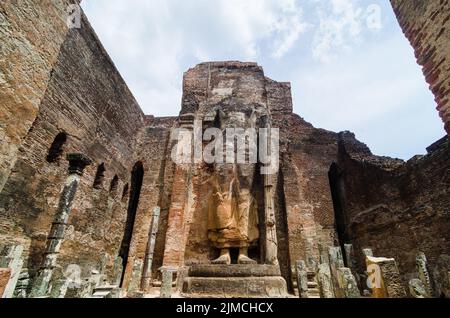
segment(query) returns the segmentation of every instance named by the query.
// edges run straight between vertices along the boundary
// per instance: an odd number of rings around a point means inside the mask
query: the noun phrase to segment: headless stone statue
[[[230,248],[239,248],[238,264],[253,264],[257,262],[248,257],[248,248],[257,245],[259,237],[257,203],[252,193],[256,163],[234,163],[215,163],[211,179],[211,193],[209,201],[208,237],[213,246],[220,250],[220,257],[212,261],[213,264],[231,264]],[[216,127],[225,132],[225,128],[255,128],[257,120],[255,109],[248,108],[241,106],[239,111],[221,108],[217,114]]]
[[[256,202],[251,194],[251,189],[254,170],[250,165],[241,166],[236,164],[224,164],[222,165],[216,165],[216,173],[215,184],[212,195],[210,199],[209,218],[209,238],[213,246],[221,250],[221,254],[219,258],[213,261],[214,264],[231,264],[229,248],[239,248],[238,264],[251,264],[256,262],[248,257],[248,247],[256,245],[259,237],[257,211],[257,207]]]

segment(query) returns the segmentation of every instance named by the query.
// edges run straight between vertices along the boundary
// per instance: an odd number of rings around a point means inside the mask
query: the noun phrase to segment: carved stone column
[[[274,207],[273,190],[273,186],[270,175],[265,175],[264,180],[264,189],[265,211],[266,239],[266,243],[265,260],[266,264],[278,265],[277,251],[277,247],[276,224]]]
[[[335,298],[334,290],[333,285],[329,263],[323,263],[319,265],[318,270],[318,280],[321,298]]]
[[[66,154],[69,162],[68,176],[61,194],[57,211],[48,236],[44,260],[36,278],[35,277],[33,288],[30,297],[40,297],[46,295],[53,272],[59,253],[60,248],[62,243],[67,225],[67,222],[80,179],[86,166],[91,164],[91,160],[83,154],[75,153]]]
[[[272,175],[268,174],[264,174],[264,198],[265,220],[265,229],[266,231],[265,236],[266,240],[265,253],[265,264],[278,265],[277,249],[278,249],[277,245],[276,224],[274,204],[274,193],[273,188],[274,188]],[[264,116],[262,119],[262,128],[266,128],[268,132],[267,135],[267,141],[268,145],[267,147],[268,155],[271,156],[271,149],[270,145],[271,141],[270,128],[271,128],[269,116]]]
[[[427,260],[425,255],[423,252],[419,252],[416,257],[416,264],[418,272],[419,278],[422,282],[426,290],[427,296],[427,297],[431,298],[435,295],[433,295],[433,290],[430,276],[428,271]]]
[[[307,268],[304,260],[297,260],[296,263],[297,282],[297,286],[300,298],[308,298],[308,287]]]
[[[152,220],[150,231],[148,239],[146,256],[145,261],[143,275],[142,274],[141,290],[146,291],[148,290],[151,281],[152,273],[152,266],[154,250],[155,245],[156,241],[156,236],[158,231],[158,227],[160,212],[160,207],[157,206],[153,209]]]
[[[178,268],[168,266],[164,266],[160,268],[160,269],[162,276],[160,294],[160,298],[172,298],[172,294],[173,274],[178,272]]]

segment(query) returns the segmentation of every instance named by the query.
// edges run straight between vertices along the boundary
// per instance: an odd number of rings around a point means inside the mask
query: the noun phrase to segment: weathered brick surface
[[[372,155],[366,146],[355,140],[351,133],[341,133],[339,145],[339,159],[337,163],[337,175],[332,181],[332,186],[337,192],[337,222],[342,224],[341,238],[346,243],[353,243],[356,252],[366,247],[372,248],[375,256],[390,257],[396,259],[406,287],[409,279],[416,273],[416,255],[420,251],[425,253],[432,269],[439,256],[450,251],[450,242],[448,234],[450,230],[449,214],[450,200],[450,154],[448,137],[445,137],[432,147],[426,156],[416,156],[407,162]],[[356,258],[361,274],[364,269],[364,261],[362,253],[356,253]]]
[[[0,195],[1,240],[19,242],[26,246],[27,267],[32,270],[37,268],[41,260],[46,237],[55,213],[60,192],[67,174],[68,163],[64,158],[64,154],[70,152],[80,152],[89,156],[95,163],[86,169],[76,196],[69,220],[69,225],[58,262],[62,266],[73,263],[83,266],[83,275],[88,275],[93,267],[98,269],[104,255],[111,266],[122,239],[127,203],[121,199],[123,187],[129,182],[131,169],[135,161],[135,141],[138,128],[144,125],[144,115],[131,94],[88,23],[84,18],[82,28],[70,30],[53,69],[48,87],[40,105],[39,113],[21,147],[13,170]],[[45,160],[54,136],[63,131],[68,135],[60,160],[50,163]],[[98,189],[93,188],[94,177],[99,163],[104,163],[106,168],[104,181]],[[110,183],[116,174],[119,180],[116,192],[110,192]]]
[[[144,166],[144,178],[135,221],[133,228],[133,232],[126,272],[128,277],[135,261],[144,261],[152,218],[152,211],[157,206],[163,207],[161,210],[159,233],[158,237],[165,232],[167,225],[167,208],[165,208],[164,198],[165,182],[167,175],[171,173],[170,169],[166,169],[166,164],[172,166],[167,157],[170,134],[170,129],[174,124],[176,118],[172,117],[162,118],[155,118],[151,116],[147,116],[145,129],[140,130],[137,138],[138,142],[136,148],[136,158],[142,162]],[[161,265],[160,255],[157,253],[152,266],[154,274]],[[159,241],[157,247],[161,245]]]
[[[332,163],[336,160],[337,146],[337,137],[335,133],[315,128],[295,114],[281,117],[276,116],[276,125],[280,127],[282,147],[282,185],[287,221],[286,229],[287,233],[285,239],[289,246],[288,253],[292,265],[299,259],[304,259],[309,263],[310,259],[319,261],[318,243],[322,243],[326,246],[333,245],[335,238],[333,207],[328,178],[328,172]],[[282,251],[281,255],[287,253]]]
[[[57,60],[60,48],[68,30],[66,23],[65,14],[68,4],[77,2],[74,0],[64,0],[58,1],[44,0],[40,1],[26,0],[15,1],[8,0],[0,2],[0,57],[0,122],[0,141],[0,192],[17,158],[17,151],[36,117],[47,86],[53,66]]]
[[[414,49],[417,61],[423,68],[423,72],[437,103],[437,109],[444,123],[448,134],[450,134],[450,61],[449,57],[450,47],[450,0],[424,0],[420,1],[396,0],[390,0],[400,25],[404,33],[409,40]]]
[[[290,84],[269,79],[257,63],[227,62],[202,63],[184,73],[180,116],[159,118],[143,114],[85,17],[81,29],[66,29],[65,12],[69,0],[35,2],[23,0],[0,2],[0,34],[4,39],[0,48],[0,135],[2,142],[0,152],[0,242],[15,242],[25,246],[25,264],[32,277],[42,258],[45,243],[67,172],[66,152],[82,152],[94,161],[85,171],[75,198],[58,262],[64,269],[69,264],[80,264],[83,278],[90,275],[92,269],[103,269],[111,278],[113,263],[119,252],[126,226],[131,171],[136,162],[143,163],[143,181],[137,206],[124,278],[124,287],[139,288],[146,251],[153,209],[159,205],[161,212],[152,266],[153,279],[158,277],[158,267],[208,263],[219,253],[208,241],[206,204],[210,186],[204,181],[211,176],[211,169],[204,164],[176,167],[170,156],[173,144],[169,139],[173,127],[189,127],[195,120],[208,116],[212,107],[235,100],[235,104],[261,106],[271,111],[272,127],[280,129],[280,171],[274,178],[274,203],[280,270],[292,293],[293,264],[302,258],[309,265],[319,260],[318,243],[324,246],[352,243],[356,251],[371,246],[377,256],[395,257],[405,283],[414,272],[416,251],[424,251],[432,267],[441,253],[450,253],[448,220],[450,168],[448,138],[430,146],[428,156],[414,158],[407,162],[374,155],[348,132],[338,134],[314,127],[293,112]],[[449,130],[448,73],[449,1],[392,1],[399,22],[412,44],[436,99],[440,113]],[[45,159],[56,135],[61,132],[68,134],[61,158],[52,163]],[[263,216],[263,180],[257,178],[253,191],[259,207],[258,215]],[[263,237],[258,247],[250,250],[250,256],[263,262]],[[93,188],[97,168],[102,162],[105,166],[104,180]],[[359,270],[363,271],[364,259],[356,252]],[[113,179],[117,179],[117,186],[112,187]]]
[[[215,105],[227,98],[236,98],[251,103],[266,105],[272,113],[272,127],[280,128],[281,160],[280,174],[275,177],[276,190],[275,201],[279,255],[283,276],[290,281],[292,267],[297,259],[306,259],[311,258],[318,261],[317,240],[329,246],[335,239],[333,208],[328,180],[328,171],[337,154],[337,134],[315,128],[292,112],[292,101],[289,83],[279,83],[265,77],[262,68],[253,63],[225,62],[201,63],[184,74],[184,85],[181,115],[192,113],[192,118],[202,118]],[[171,207],[168,218],[169,223],[166,238],[164,265],[171,266],[180,266],[184,264],[207,263],[217,256],[217,250],[212,247],[207,236],[207,198],[210,186],[204,182],[210,175],[209,169],[200,165],[193,165],[184,169],[177,168],[171,195]],[[259,256],[259,251],[253,251],[255,257]],[[193,206],[187,202],[193,197]],[[262,192],[257,194],[262,201]]]
[[[11,269],[9,268],[0,268],[0,297],[1,299],[3,295],[7,285],[11,276]]]

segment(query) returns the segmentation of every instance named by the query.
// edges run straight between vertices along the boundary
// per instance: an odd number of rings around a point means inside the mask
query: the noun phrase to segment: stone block
[[[450,298],[450,256],[444,254],[439,256],[435,267],[433,271],[434,285],[436,289],[436,296],[444,298]]]
[[[53,270],[51,269],[42,269],[42,270],[38,272],[37,276],[34,276],[32,289],[30,295],[31,298],[39,297],[43,297],[47,295],[50,284],[50,280],[51,280],[53,274]]]
[[[64,298],[67,291],[67,289],[71,282],[71,280],[66,278],[61,268],[62,267],[57,267],[53,269],[51,281],[48,288],[47,295],[51,298]]]
[[[119,256],[117,257],[116,257],[114,262],[112,274],[112,284],[115,285],[119,285],[121,280],[123,269],[123,261],[121,257]]]
[[[297,260],[296,265],[297,287],[299,292],[299,297],[302,298],[308,298],[308,283],[307,270],[305,262],[302,260]]]
[[[427,260],[425,254],[421,252],[416,256],[416,264],[418,272],[418,276],[419,278],[422,282],[426,292],[426,297],[433,297],[433,291],[431,279],[428,270]]]
[[[354,262],[353,249],[353,245],[351,244],[344,244],[345,260],[348,268],[353,269],[354,267]]]
[[[391,258],[374,257],[366,256],[366,262],[369,275],[368,282],[370,282],[374,298],[402,298],[406,297],[406,294],[395,260]]]
[[[340,288],[344,293],[344,297],[347,298],[359,298],[361,297],[360,292],[358,288],[356,280],[351,271],[349,268],[339,268],[337,271],[338,283],[339,281]]]
[[[363,248],[362,251],[364,256],[368,256],[373,257],[373,253],[372,249],[368,248]]]
[[[320,243],[319,242],[318,247],[320,258],[320,263],[322,264],[324,263],[329,264],[328,247]]]
[[[113,289],[112,289],[110,293],[107,296],[107,298],[121,298],[122,296],[122,289],[120,288],[115,288]]]
[[[341,248],[333,246],[328,248],[328,252],[331,276],[333,284],[334,293],[336,298],[344,298],[345,296],[344,290],[342,289],[340,284],[339,283],[338,273],[338,269],[344,267],[344,262],[343,260]]]
[[[285,280],[281,277],[188,277],[184,279],[183,292],[183,297],[204,297],[237,298],[261,298],[265,297],[274,298],[278,298],[287,297],[287,289]]]
[[[128,287],[128,291],[131,292],[140,291],[141,277],[143,266],[143,260],[139,259],[136,260],[134,260],[133,266],[131,274],[130,282]]]
[[[94,285],[90,282],[86,280],[77,285],[73,284],[68,286],[66,293],[64,298],[90,298],[93,294],[94,289]]]
[[[422,281],[419,279],[413,279],[409,281],[409,288],[410,296],[416,298],[427,298],[429,297],[427,293],[426,288]]]
[[[188,272],[188,276],[193,277],[252,277],[275,276],[281,276],[280,267],[275,265],[259,264],[240,264],[224,265],[202,264],[197,264],[189,267]]]
[[[321,298],[335,298],[334,290],[333,285],[330,269],[328,263],[324,263],[319,265],[318,270],[318,281],[320,293]]]
[[[162,274],[162,278],[160,292],[160,297],[163,298],[171,298],[172,294],[173,277],[173,273],[176,272],[176,269],[170,268],[164,268],[164,267],[160,269]]]

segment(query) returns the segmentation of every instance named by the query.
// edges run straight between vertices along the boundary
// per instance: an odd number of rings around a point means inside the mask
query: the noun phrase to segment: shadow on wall
[[[119,252],[119,257],[121,257],[122,261],[123,268],[120,286],[122,286],[124,278],[126,263],[127,265],[129,251],[137,208],[138,207],[140,194],[143,180],[144,171],[142,162],[138,161],[134,166],[132,170],[131,177],[131,187],[128,206],[126,223],[122,240]]]

